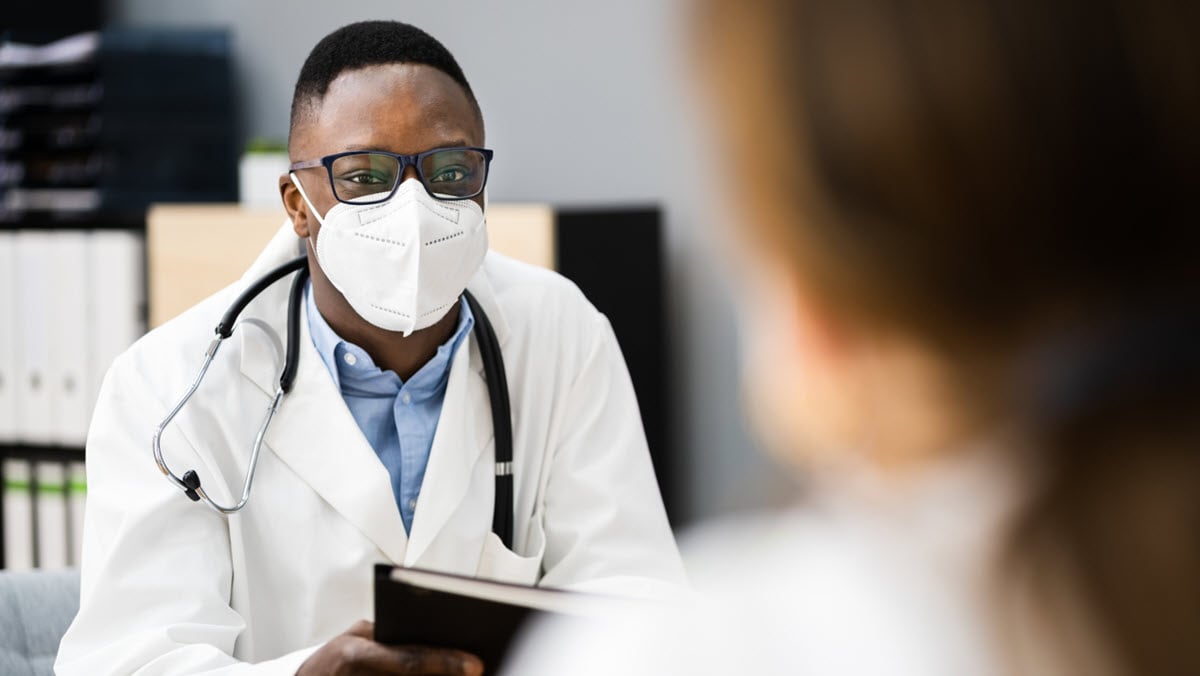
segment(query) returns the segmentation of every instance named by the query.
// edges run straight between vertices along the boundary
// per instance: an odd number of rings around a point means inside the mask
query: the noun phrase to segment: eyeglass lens
[[[341,201],[356,203],[368,203],[383,200],[396,186],[401,176],[400,160],[392,156],[369,152],[341,156],[332,162],[331,171],[335,193]],[[482,190],[486,176],[487,162],[484,154],[476,150],[446,149],[425,155],[419,162],[418,172],[427,191],[434,197],[459,199],[478,195]]]

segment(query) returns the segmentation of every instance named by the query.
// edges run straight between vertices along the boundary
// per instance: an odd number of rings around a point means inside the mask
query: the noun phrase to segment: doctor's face
[[[345,71],[332,82],[326,95],[293,130],[288,150],[292,162],[311,160],[341,152],[356,150],[381,150],[399,154],[413,154],[441,147],[466,146],[482,147],[485,143],[482,123],[464,90],[447,75],[432,67],[418,64],[386,64]],[[319,236],[320,224],[310,215],[300,193],[285,175],[280,183],[284,204],[298,236],[310,239],[312,245]],[[309,198],[322,217],[337,203],[324,166],[295,171]],[[402,180],[417,178],[416,168],[408,166]],[[473,198],[482,208],[483,195]]]

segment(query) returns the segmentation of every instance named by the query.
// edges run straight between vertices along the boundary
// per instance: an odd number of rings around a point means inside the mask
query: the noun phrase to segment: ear
[[[292,181],[289,173],[285,173],[279,177],[279,188],[283,205],[293,225],[294,230],[298,237],[307,239],[311,234],[309,227],[309,213],[303,197]]]

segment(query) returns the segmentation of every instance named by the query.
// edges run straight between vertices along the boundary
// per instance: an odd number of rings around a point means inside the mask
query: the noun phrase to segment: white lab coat
[[[192,381],[221,314],[247,283],[298,253],[298,240],[287,223],[241,280],[149,334],[116,360],[103,385],[87,444],[89,494],[85,521],[81,609],[61,644],[56,666],[59,674],[293,673],[314,649],[361,618],[372,618],[372,564],[386,562],[532,584],[637,594],[683,582],[683,571],[659,496],[629,375],[608,322],[564,277],[490,253],[469,286],[494,326],[505,360],[513,414],[515,494],[514,553],[491,532],[495,473],[490,408],[478,345],[468,335],[455,356],[411,534],[406,535],[386,471],[358,428],[312,343],[303,317],[298,376],[266,436],[249,504],[228,518],[189,500],[160,474],[151,455],[151,432]],[[253,440],[276,387],[283,358],[288,281],[280,281],[250,304],[232,338],[224,342],[200,389],[164,434],[163,453],[176,475],[195,468],[212,498],[227,505],[237,501]]]
[[[831,674],[839,676],[986,676],[1004,674],[1113,674],[1116,662],[1093,623],[1094,615],[1068,584],[1049,589],[1022,567],[1014,570],[1010,547],[1014,526],[1024,516],[1034,481],[1020,459],[1029,457],[1027,442],[1005,431],[968,446],[927,453],[932,460],[901,475],[844,462],[833,472],[809,472],[802,504],[776,513],[728,517],[694,530],[682,538],[685,560],[700,597],[679,606],[661,605],[661,611],[619,615],[597,625],[545,622],[510,656],[505,673],[514,676],[623,676],[761,674]]]
[[[987,676],[1005,673],[1064,673],[1058,669],[1018,669],[1004,662],[1015,645],[996,642],[996,560],[1019,506],[1020,487],[1002,450],[981,444],[980,450],[952,454],[899,480],[868,470],[848,476],[810,475],[803,505],[775,513],[727,517],[692,531],[683,538],[684,558],[701,597],[679,607],[663,606],[662,612],[611,618],[598,626],[544,623],[516,653],[506,673],[515,676],[601,676],[618,673],[622,676],[760,674],[809,674],[847,676]]]

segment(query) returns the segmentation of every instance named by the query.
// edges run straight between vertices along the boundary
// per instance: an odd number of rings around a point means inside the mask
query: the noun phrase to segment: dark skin
[[[288,151],[292,162],[314,159],[346,150],[383,150],[401,154],[412,154],[440,147],[483,146],[483,124],[463,89],[451,78],[433,67],[413,64],[390,64],[367,67],[343,72],[332,82],[326,96],[293,128]],[[298,236],[306,239],[315,304],[323,317],[340,337],[363,348],[381,369],[394,371],[405,382],[433,357],[439,346],[449,339],[457,325],[459,313],[457,305],[435,325],[404,337],[402,333],[380,329],[360,317],[324,274],[314,252],[321,227],[286,174],[279,181],[283,203]],[[323,167],[295,171],[311,202],[323,217],[337,202]],[[417,178],[416,169],[409,165],[402,179]],[[482,195],[474,199],[483,208]]]
[[[292,130],[289,151],[292,162],[314,159],[342,151],[367,149],[412,154],[440,147],[483,146],[483,124],[463,89],[447,75],[430,66],[408,64],[388,64],[346,71],[336,78],[326,94]],[[279,184],[284,206],[299,237],[306,238],[314,299],[320,314],[340,337],[363,348],[380,368],[393,371],[406,381],[419,370],[451,336],[458,322],[458,306],[433,326],[408,335],[377,328],[359,316],[324,274],[315,254],[315,243],[320,235],[320,223],[311,215],[299,191],[285,174]],[[373,623],[360,621],[313,653],[297,672],[298,676],[338,674],[417,674],[482,675],[482,662],[472,654],[456,650],[418,646],[385,646],[373,640]],[[322,217],[337,203],[323,167],[296,171],[307,195]],[[407,167],[404,179],[417,178],[415,167]],[[483,207],[482,196],[475,200]]]
[[[432,676],[449,675],[482,676],[484,666],[477,656],[462,651],[418,646],[386,646],[373,641],[373,623],[362,619],[345,632],[328,642],[312,655],[297,671],[297,676],[340,676],[386,674],[393,675],[425,675]]]

